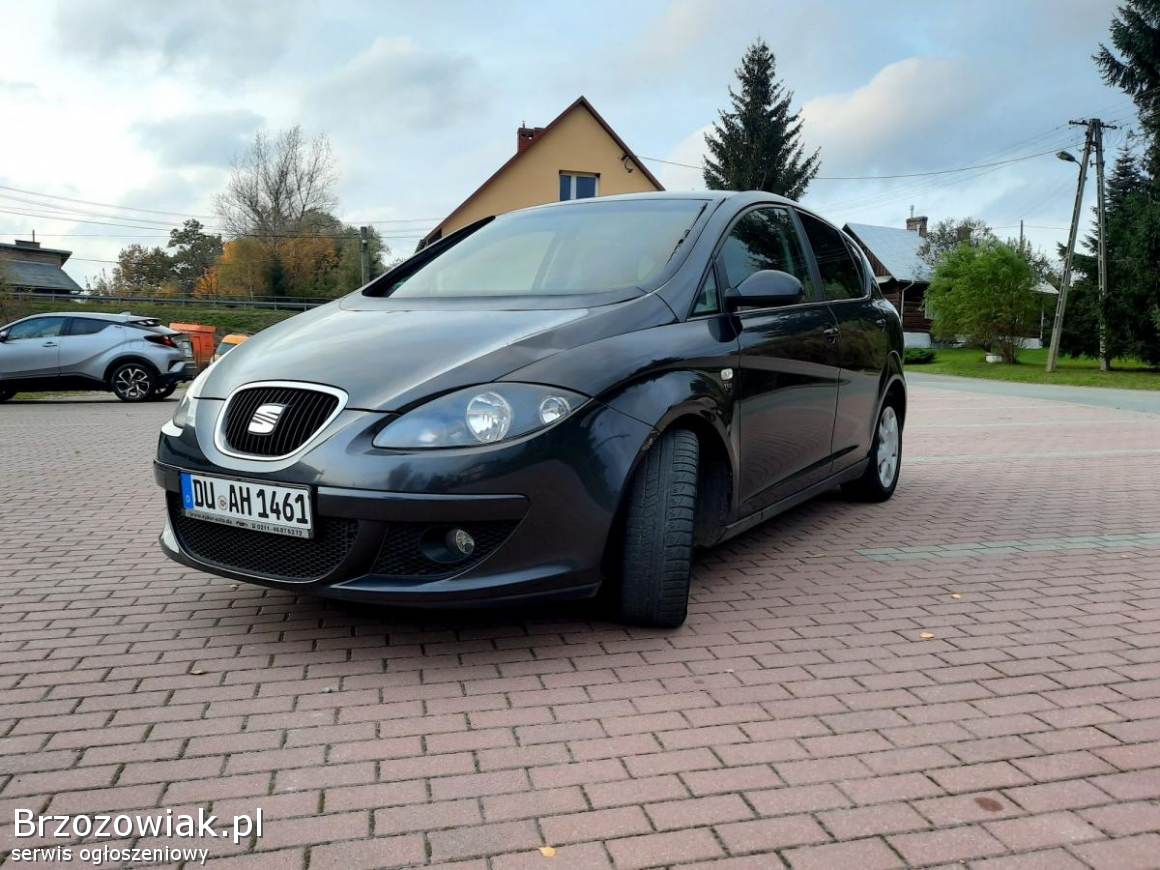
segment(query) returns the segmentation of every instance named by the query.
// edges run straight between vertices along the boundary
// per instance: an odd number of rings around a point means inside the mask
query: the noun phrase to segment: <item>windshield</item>
[[[237,346],[237,343],[223,340],[219,345],[217,349],[217,355],[223,355]]]
[[[395,285],[389,295],[400,298],[446,298],[476,296],[553,295],[593,293],[645,286],[658,277],[702,211],[705,201],[693,199],[641,199],[595,202],[518,212],[496,218]]]

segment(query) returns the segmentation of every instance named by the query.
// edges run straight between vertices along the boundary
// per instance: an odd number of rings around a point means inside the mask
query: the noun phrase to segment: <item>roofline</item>
[[[13,243],[8,243],[0,242],[0,249],[11,250],[25,252],[41,252],[62,255],[62,263],[71,257],[72,251],[41,247],[30,247]]]
[[[842,230],[854,239],[862,247],[864,251],[875,259],[887,272],[887,276],[877,276],[881,277],[887,277],[891,280],[901,283],[908,282],[912,284],[929,284],[932,276],[928,274],[927,278],[911,277],[900,277],[894,274],[874,251],[870,245],[852,228],[851,224],[848,222],[843,225]],[[869,226],[884,229],[917,234],[913,231],[902,228],[868,224],[862,224],[862,226]]]
[[[554,127],[575,109],[583,106],[622,150],[625,156],[631,159],[653,185],[660,191],[665,191],[664,187],[659,181],[590,103],[585,96],[581,95],[552,120],[527,146],[514,154],[421,239],[420,246],[425,246],[431,242],[433,237],[443,229],[444,225],[494,182],[513,164],[521,157],[540,143]]]

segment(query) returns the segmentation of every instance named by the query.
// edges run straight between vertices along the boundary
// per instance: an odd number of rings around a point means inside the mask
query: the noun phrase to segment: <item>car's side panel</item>
[[[752,512],[827,477],[831,469],[831,444],[838,380],[833,339],[835,322],[827,305],[811,304],[742,315],[740,384],[737,389],[738,423],[740,435],[741,473],[738,483],[742,513]]]
[[[81,335],[64,334],[60,338],[60,369],[62,374],[84,374],[100,378],[106,363],[102,358],[105,354],[125,341],[126,328],[116,324],[109,324],[96,333]]]
[[[43,315],[23,319],[6,327],[9,333],[7,339],[0,343],[0,379],[35,378],[51,377],[59,373],[59,333],[65,322],[65,317],[58,315]],[[38,329],[48,334],[21,336],[21,331],[33,331]],[[45,330],[46,325],[52,328]]]

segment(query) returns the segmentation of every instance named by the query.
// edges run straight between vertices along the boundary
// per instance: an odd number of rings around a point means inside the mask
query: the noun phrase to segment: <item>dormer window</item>
[[[560,201],[594,197],[598,195],[598,186],[599,176],[591,173],[560,172]]]

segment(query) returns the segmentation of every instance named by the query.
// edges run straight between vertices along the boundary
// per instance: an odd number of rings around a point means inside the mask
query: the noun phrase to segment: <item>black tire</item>
[[[667,431],[647,454],[632,480],[624,519],[621,579],[616,591],[616,616],[620,621],[650,627],[678,627],[686,620],[689,596],[698,486],[699,444],[696,435],[689,430],[676,429]]]
[[[854,500],[868,502],[882,502],[891,498],[897,487],[901,472],[903,435],[902,418],[896,397],[890,396],[885,401],[875,424],[872,446],[868,458],[868,464],[862,476],[857,480],[843,485],[843,493]],[[883,458],[880,454],[880,450],[890,448],[890,438],[883,435],[884,422],[893,417],[896,434],[894,462],[889,474],[883,471]]]
[[[0,387],[0,403],[6,402],[15,395],[15,389],[4,387]]]
[[[172,395],[176,388],[176,383],[172,383],[170,384],[156,387],[149,398],[152,401],[162,401]]]
[[[150,400],[157,387],[158,378],[155,370],[149,364],[133,361],[129,361],[118,365],[110,372],[109,387],[117,398],[125,402],[135,403]]]

